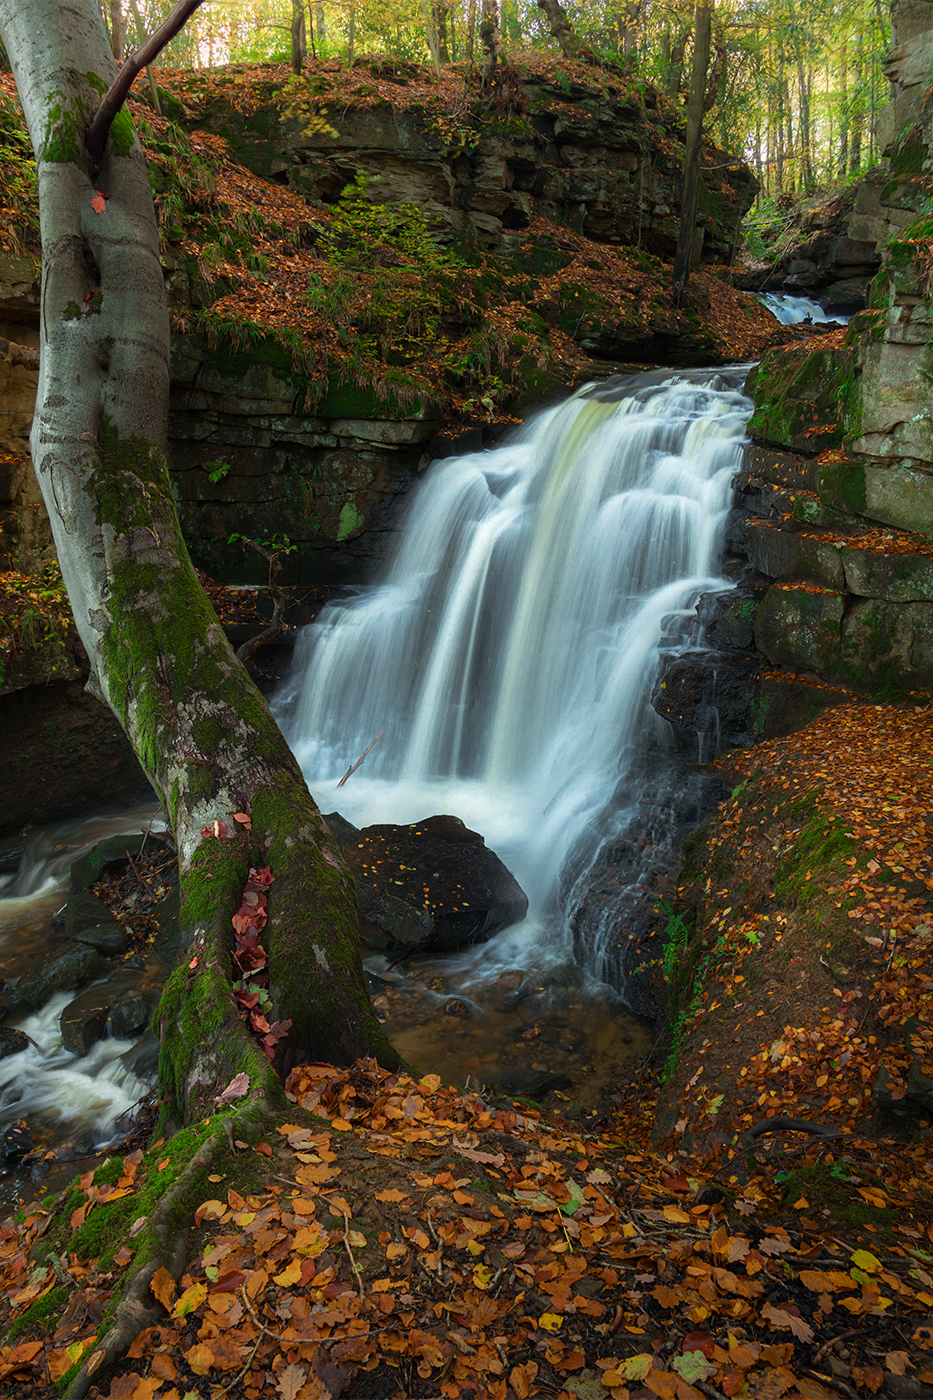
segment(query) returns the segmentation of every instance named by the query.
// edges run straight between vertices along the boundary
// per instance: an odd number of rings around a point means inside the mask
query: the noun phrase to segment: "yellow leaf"
[[[852,1263],[870,1273],[879,1270],[881,1266],[880,1262],[873,1254],[866,1250],[857,1250],[851,1257]]]
[[[476,1240],[470,1240],[467,1245],[467,1250],[475,1257],[481,1255],[484,1251],[485,1246],[480,1242]]]
[[[173,1311],[173,1316],[183,1318],[199,1306],[207,1296],[206,1284],[198,1282],[191,1285],[176,1301]]]
[[[668,1205],[663,1208],[663,1214],[665,1219],[672,1223],[692,1223],[691,1216],[676,1206]]]
[[[176,1284],[168,1270],[163,1266],[156,1271],[150,1283],[152,1293],[167,1311],[171,1311],[176,1291]]]
[[[562,1326],[563,1318],[559,1315],[551,1313],[544,1313],[538,1320],[538,1326],[543,1329],[552,1332],[558,1331]]]
[[[645,1379],[652,1369],[654,1357],[646,1352],[626,1359],[618,1369],[626,1380],[635,1380],[640,1381]]]
[[[799,1210],[809,1208],[809,1202],[805,1197],[801,1197],[794,1203],[792,1208]]]
[[[475,1286],[484,1292],[488,1287],[494,1276],[493,1271],[483,1264],[477,1264],[472,1271],[472,1275]]]
[[[290,1287],[298,1283],[301,1277],[301,1261],[296,1259],[291,1261],[283,1271],[278,1275],[273,1277],[273,1281],[281,1287]]]
[[[348,1242],[352,1248],[366,1248],[367,1242],[365,1237],[360,1231],[350,1230],[348,1233]]]

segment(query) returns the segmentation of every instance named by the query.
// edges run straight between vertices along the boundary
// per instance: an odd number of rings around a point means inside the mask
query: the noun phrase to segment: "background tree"
[[[202,1116],[235,1074],[248,1074],[254,1100],[279,1094],[279,1080],[295,1062],[322,1057],[346,1062],[368,1053],[398,1064],[371,1011],[360,959],[353,880],[264,701],[233,654],[194,573],[181,535],[166,466],[169,324],[157,231],[146,166],[116,84],[117,72],[96,0],[0,1],[0,37],[10,58],[37,159],[43,253],[40,376],[31,448],[78,630],[92,662],[92,687],[115,713],[163,803],[176,838],[180,871],[182,948],[157,1010],[163,1121],[170,1125]],[[271,1037],[276,1072],[239,1014],[232,987],[232,918],[240,908],[251,868],[268,887],[268,921],[262,931],[275,1021],[292,1023],[284,1038]],[[152,46],[122,68],[121,81],[154,55]]]

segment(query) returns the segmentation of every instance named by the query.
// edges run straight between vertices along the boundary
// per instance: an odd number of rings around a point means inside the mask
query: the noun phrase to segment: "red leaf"
[[[252,825],[250,817],[245,813],[240,812],[233,814],[233,819],[244,826],[247,831],[252,830]]]
[[[196,968],[198,964],[198,958],[196,955],[189,963],[189,968]]]
[[[249,883],[254,886],[269,886],[274,880],[270,867],[267,866],[259,869],[250,868],[250,876]]]
[[[202,828],[201,833],[202,837],[207,838],[211,837],[213,833],[211,828],[207,826]]]
[[[95,196],[91,202],[92,207],[96,213],[100,214],[106,211],[107,205],[105,196],[100,191],[96,191]]]

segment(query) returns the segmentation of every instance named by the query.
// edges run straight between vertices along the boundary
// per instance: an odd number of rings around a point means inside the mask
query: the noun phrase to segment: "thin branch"
[[[181,29],[203,0],[180,0],[166,20],[124,63],[115,81],[103,99],[86,133],[85,142],[91,177],[95,178],[100,169],[107,140],[112,123],[125,102],[132,84],[142,69],[151,64],[162,50]]]

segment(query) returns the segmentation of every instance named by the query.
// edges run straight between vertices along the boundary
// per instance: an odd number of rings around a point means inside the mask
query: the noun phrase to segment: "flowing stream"
[[[62,1048],[59,1020],[64,1007],[78,995],[77,991],[57,993],[41,1010],[10,1020],[37,1044],[0,1060],[0,1135],[25,1117],[38,1150],[62,1149],[66,1143],[74,1153],[93,1151],[120,1137],[127,1127],[121,1121],[148,1090],[155,1041],[148,1033],[141,1041],[110,1038],[98,1042],[87,1056],[77,1057]],[[106,836],[144,829],[153,819],[152,806],[116,816],[76,819],[30,831],[6,873],[0,875],[0,976],[12,985],[43,956],[56,939],[52,920],[67,898],[70,864]],[[8,841],[0,851],[0,857],[12,847]]]
[[[502,1080],[503,1046],[495,1038],[498,990],[520,971],[535,981],[538,999],[513,1036],[549,1030],[540,1068],[566,1067],[577,1088],[580,1074],[638,1051],[637,1025],[601,981],[608,961],[598,939],[573,948],[573,904],[598,853],[628,828],[664,777],[657,758],[672,747],[668,728],[649,703],[663,651],[673,652],[694,640],[698,595],[729,586],[718,575],[723,531],[751,404],[741,391],[747,368],[646,373],[591,386],[531,420],[498,449],[435,463],[416,493],[386,582],[330,604],[299,640],[290,683],[277,700],[277,713],[322,810],[334,807],[356,825],[412,822],[447,811],[479,830],[516,876],[530,898],[529,918],[482,946],[416,964],[417,1010],[401,1034],[395,1018],[386,1029],[405,1052],[439,1072]],[[453,993],[467,1000],[473,1014],[454,1036],[441,1005]],[[330,801],[336,782],[380,730],[385,730],[360,770]],[[384,973],[385,960],[374,956],[367,965]]]

